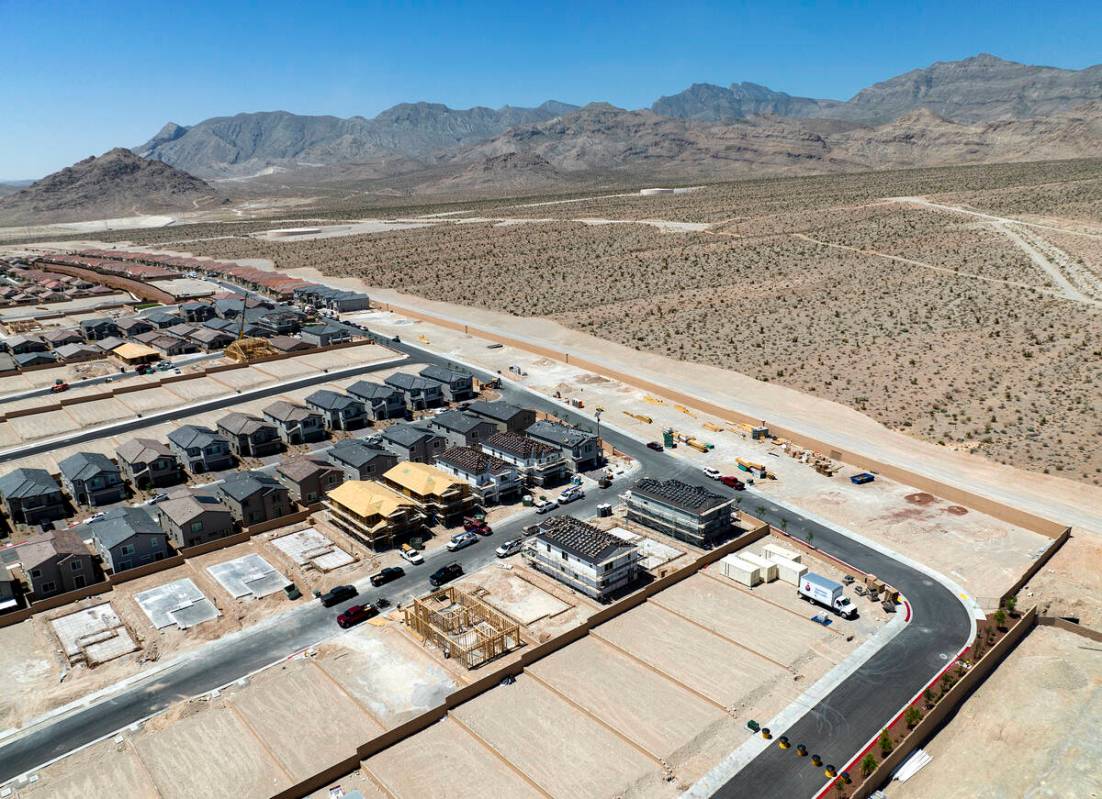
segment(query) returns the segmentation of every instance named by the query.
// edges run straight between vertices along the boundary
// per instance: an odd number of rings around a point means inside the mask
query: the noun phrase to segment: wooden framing
[[[420,637],[424,643],[436,646],[448,657],[457,658],[469,669],[474,669],[522,645],[522,641],[519,624],[493,608],[474,594],[456,586],[448,586],[422,598],[415,598],[412,604],[404,610],[405,621],[408,627]]]

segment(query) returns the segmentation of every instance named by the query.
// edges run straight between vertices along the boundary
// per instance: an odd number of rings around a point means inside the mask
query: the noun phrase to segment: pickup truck
[[[400,555],[404,560],[413,565],[419,565],[424,563],[424,559],[420,551],[407,544],[403,544]]]
[[[472,532],[464,532],[453,536],[446,546],[447,550],[454,552],[466,547],[472,545],[478,541],[477,535]]]
[[[405,573],[401,567],[387,567],[370,577],[370,581],[373,586],[378,587],[397,579],[401,578]]]
[[[452,563],[438,569],[430,575],[429,582],[432,587],[438,587],[463,575],[463,569],[461,565],[457,563]]]
[[[734,489],[740,491],[745,489],[745,485],[743,481],[732,475],[724,475],[719,478],[720,482],[726,486]]]
[[[351,585],[338,585],[318,597],[324,607],[331,607],[358,595],[357,589]]]

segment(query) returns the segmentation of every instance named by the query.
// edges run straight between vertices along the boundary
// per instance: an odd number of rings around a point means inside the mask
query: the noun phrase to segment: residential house
[[[282,306],[272,310],[265,310],[256,317],[255,322],[270,335],[290,335],[296,333],[300,330],[302,316],[297,312]]]
[[[78,329],[60,329],[47,331],[42,334],[42,338],[50,347],[55,349],[60,346],[71,344],[80,344],[84,343],[84,339],[83,335]]]
[[[19,368],[24,368],[38,366],[53,365],[59,363],[59,356],[54,352],[31,352],[17,354],[13,357]]]
[[[371,445],[359,439],[345,439],[335,443],[326,453],[326,457],[337,467],[341,469],[346,480],[365,480],[378,479],[387,471],[398,463],[398,457],[387,449]]]
[[[199,328],[197,324],[179,323],[163,329],[165,333],[186,339],[190,337]]]
[[[184,425],[168,434],[169,446],[184,466],[194,474],[227,469],[233,466],[234,460],[228,441],[211,429],[194,425]]]
[[[97,452],[78,452],[58,462],[63,486],[77,504],[95,506],[118,502],[126,498],[127,490],[119,467],[104,454]]]
[[[686,483],[676,479],[662,480],[643,478],[634,485],[627,500],[627,516],[629,520],[702,548],[709,548],[729,536],[732,529],[733,498],[719,495],[699,486]]]
[[[92,553],[72,529],[51,531],[27,540],[17,546],[18,562],[30,585],[34,600],[40,600],[47,597],[80,589],[97,582],[97,575]]]
[[[441,524],[447,527],[457,525],[476,508],[476,499],[468,483],[436,467],[424,463],[404,462],[393,467],[382,476],[384,484],[412,500],[430,524]]]
[[[502,460],[489,455],[478,449],[462,446],[450,448],[435,459],[437,468],[466,481],[481,504],[485,505],[506,503],[519,499],[524,487],[524,482],[516,468]]]
[[[402,372],[396,372],[385,379],[385,384],[402,392],[407,409],[411,411],[437,407],[443,404],[443,392],[441,384],[418,376]]]
[[[399,493],[377,482],[352,480],[343,483],[328,493],[325,503],[330,523],[334,526],[374,551],[386,550],[424,532],[425,526],[425,517],[415,502]]]
[[[489,401],[477,400],[466,406],[466,412],[483,418],[492,422],[496,425],[499,432],[522,433],[536,421],[534,411],[530,409],[516,406],[502,400]]]
[[[17,368],[17,364],[13,356],[3,351],[0,355],[0,374],[15,371]]]
[[[326,428],[330,430],[349,430],[364,427],[368,422],[364,404],[355,398],[329,390],[324,389],[313,393],[305,398],[306,406],[321,415],[325,423]]]
[[[312,351],[315,347],[299,338],[283,335],[278,335],[269,337],[268,342],[275,350],[285,353]]]
[[[608,602],[615,593],[632,585],[639,576],[641,555],[637,546],[583,522],[570,516],[552,516],[542,522],[531,546],[524,550],[525,558],[532,567],[558,580],[573,589],[601,602]]]
[[[203,322],[201,326],[215,330],[225,332],[231,335],[235,335],[242,326],[241,322],[236,322],[232,320],[214,317]]]
[[[196,301],[191,301],[183,303],[179,307],[179,311],[183,316],[185,322],[196,324],[200,324],[211,318],[215,315],[215,310],[212,304]]]
[[[236,319],[240,315],[245,304],[245,298],[241,296],[215,299],[213,303],[216,315],[223,319]]]
[[[19,582],[11,574],[10,570],[0,560],[0,614],[18,609],[21,604],[21,598],[22,592],[19,587]]]
[[[82,320],[80,326],[86,340],[91,341],[101,341],[110,337],[115,337],[119,336],[120,332],[119,328],[115,321],[109,318],[102,317],[97,318]]]
[[[597,436],[563,423],[541,420],[527,428],[526,435],[548,444],[560,448],[570,467],[575,473],[582,472],[597,468],[601,465],[602,459],[600,442]]]
[[[53,351],[58,358],[66,363],[73,363],[82,362],[99,359],[105,357],[104,351],[98,347],[83,343],[74,343],[72,344],[65,344],[55,347]]]
[[[557,485],[566,479],[568,471],[567,463],[560,449],[514,432],[501,432],[492,436],[481,445],[483,451],[516,467],[528,486],[547,487]]]
[[[171,449],[162,442],[145,438],[135,438],[127,441],[117,448],[116,454],[121,471],[125,479],[137,490],[143,490],[174,485],[183,481],[184,477],[183,470],[178,459]]]
[[[158,523],[177,550],[195,546],[235,534],[235,523],[229,508],[221,502],[207,496],[187,496],[165,500],[156,505]]]
[[[165,329],[184,322],[184,317],[179,313],[168,308],[153,308],[143,313],[142,317],[152,325],[158,329]]]
[[[339,311],[347,311],[364,310],[370,308],[370,301],[368,295],[316,284],[309,284],[293,289],[293,295],[295,301],[305,304],[310,304],[320,308],[329,308]]]
[[[14,357],[23,354],[46,352],[49,348],[45,341],[35,336],[16,335],[8,338],[6,342],[8,350]]]
[[[278,429],[275,425],[254,416],[234,411],[217,422],[217,429],[229,442],[231,450],[238,458],[252,457],[257,458],[280,452],[283,448]]]
[[[344,482],[345,475],[341,468],[328,461],[317,457],[303,456],[280,463],[276,469],[276,477],[287,489],[292,500],[302,506],[309,506],[322,500],[326,494]]]
[[[143,333],[147,333],[155,329],[153,324],[149,320],[139,317],[121,317],[116,320],[116,324],[120,335],[132,338]]]
[[[303,327],[298,335],[305,342],[315,347],[327,347],[333,344],[350,341],[352,337],[346,328],[331,324],[317,324]]]
[[[347,392],[364,403],[369,418],[375,421],[394,418],[404,418],[406,413],[404,394],[400,391],[390,386],[365,380],[360,380],[348,387]]]
[[[156,349],[166,356],[171,357],[199,352],[199,347],[194,343],[170,334],[164,331],[155,331],[134,337],[135,340]]]
[[[206,352],[211,352],[223,349],[233,343],[235,336],[225,332],[202,326],[192,332],[188,338]]]
[[[326,437],[326,427],[322,415],[314,412],[303,406],[283,400],[278,400],[262,410],[264,418],[276,426],[280,439],[287,445],[298,445],[320,440]]]
[[[445,401],[458,402],[468,400],[477,396],[473,386],[473,378],[471,374],[436,364],[432,364],[422,369],[419,374],[422,378],[436,382],[440,385]]]
[[[105,566],[116,574],[152,562],[162,560],[169,554],[168,537],[152,517],[141,508],[125,507],[111,509],[101,518],[78,526],[75,531],[81,539],[92,539],[92,544]]]
[[[42,469],[22,467],[9,472],[0,478],[0,501],[9,520],[14,524],[36,525],[64,518],[68,515],[64,496],[61,487],[48,472]]]
[[[436,431],[447,439],[450,446],[457,447],[478,447],[491,436],[497,432],[496,426],[488,420],[456,410],[450,410],[427,419],[430,428]]]
[[[97,346],[106,353],[110,353],[119,347],[127,343],[125,340],[117,336],[108,336],[95,342],[96,347]]]
[[[245,527],[269,521],[289,515],[293,510],[288,489],[279,481],[265,473],[257,471],[246,471],[231,473],[218,487],[218,492],[221,499],[229,509],[234,518]]]
[[[381,433],[378,440],[381,445],[398,457],[399,461],[409,461],[429,464],[448,447],[447,439],[438,433],[428,428],[427,425],[401,422],[389,427]]]

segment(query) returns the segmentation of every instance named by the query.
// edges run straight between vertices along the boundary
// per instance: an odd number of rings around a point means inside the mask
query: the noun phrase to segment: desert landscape
[[[279,269],[315,268],[325,275],[358,277],[365,284],[519,315],[547,317],[612,341],[678,358],[719,366],[845,403],[899,431],[998,461],[1095,484],[1102,484],[1102,430],[1095,405],[1100,382],[1098,336],[1102,321],[1102,161],[1077,161],[755,181],[704,186],[685,194],[649,196],[619,192],[601,198],[551,197],[505,204],[482,201],[427,213],[427,208],[363,209],[354,217],[419,218],[433,223],[414,229],[304,241],[262,241],[248,234],[291,222],[207,225],[188,236],[180,228],[128,233],[124,240],[222,259],[267,259]]]

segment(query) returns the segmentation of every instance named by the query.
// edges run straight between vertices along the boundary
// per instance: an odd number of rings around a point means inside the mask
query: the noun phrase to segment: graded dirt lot
[[[924,799],[935,796],[963,796],[987,798],[1018,796],[1058,799],[1102,796],[1102,754],[1096,744],[1098,719],[1102,714],[1102,659],[1097,642],[1055,628],[1037,627],[961,708],[955,717],[923,748],[934,759],[905,784],[892,783],[886,792],[894,799]]]
[[[138,799],[162,799],[131,743],[118,744],[106,739],[39,772],[38,781],[17,789],[16,796],[37,799],[87,799],[91,797],[124,797]]]

